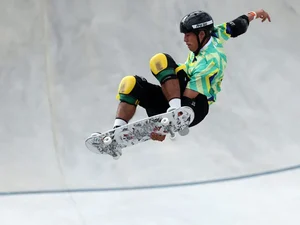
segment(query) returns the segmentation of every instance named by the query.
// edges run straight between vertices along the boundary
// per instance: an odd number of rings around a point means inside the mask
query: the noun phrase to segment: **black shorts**
[[[165,97],[162,90],[161,86],[150,83],[144,78],[139,76],[135,76],[137,83],[143,91],[139,97],[139,105],[146,110],[148,116],[151,116],[163,113],[165,113],[170,106],[169,105],[168,101]],[[206,96],[199,93],[197,97],[193,99],[183,96],[184,91],[188,81],[186,74],[183,71],[177,74],[179,81],[181,93],[181,106],[188,106],[192,108],[195,114],[194,121],[190,124],[190,128],[191,127],[201,122],[205,118],[208,113],[209,109],[208,101]]]

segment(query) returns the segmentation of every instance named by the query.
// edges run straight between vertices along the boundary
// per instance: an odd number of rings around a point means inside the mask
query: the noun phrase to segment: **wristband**
[[[257,16],[256,12],[252,11],[248,13],[254,16],[253,20],[254,19],[258,18],[257,17]]]

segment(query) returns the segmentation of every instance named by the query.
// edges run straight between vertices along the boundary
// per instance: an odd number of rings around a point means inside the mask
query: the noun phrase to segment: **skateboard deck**
[[[151,139],[151,134],[154,133],[165,135],[170,135],[170,138],[174,138],[176,133],[182,130],[188,126],[193,120],[194,116],[193,110],[190,107],[184,106],[169,112],[160,114],[133,122],[127,124],[117,128],[109,130],[105,132],[101,133],[94,133],[85,140],[85,144],[88,149],[95,153],[102,154],[107,154],[112,156],[113,158],[118,159],[122,154],[122,149],[145,142]]]

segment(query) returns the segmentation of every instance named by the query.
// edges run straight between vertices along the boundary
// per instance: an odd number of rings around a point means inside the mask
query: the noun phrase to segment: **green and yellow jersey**
[[[211,104],[216,101],[217,93],[221,91],[221,83],[223,79],[224,73],[227,63],[227,58],[224,49],[223,45],[230,37],[230,33],[228,30],[226,23],[216,26],[215,29],[214,34],[209,41],[200,51],[197,56],[192,52],[190,52],[187,59],[185,63],[185,71],[190,79],[188,83],[186,88],[193,90],[206,95],[208,100],[209,104]]]

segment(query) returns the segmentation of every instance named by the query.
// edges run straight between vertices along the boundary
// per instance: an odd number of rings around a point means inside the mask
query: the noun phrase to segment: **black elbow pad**
[[[249,20],[247,16],[245,15],[243,15],[237,18],[232,21],[228,22],[227,25],[229,29],[230,33],[233,38],[238,36],[246,32],[248,28],[249,24]]]

